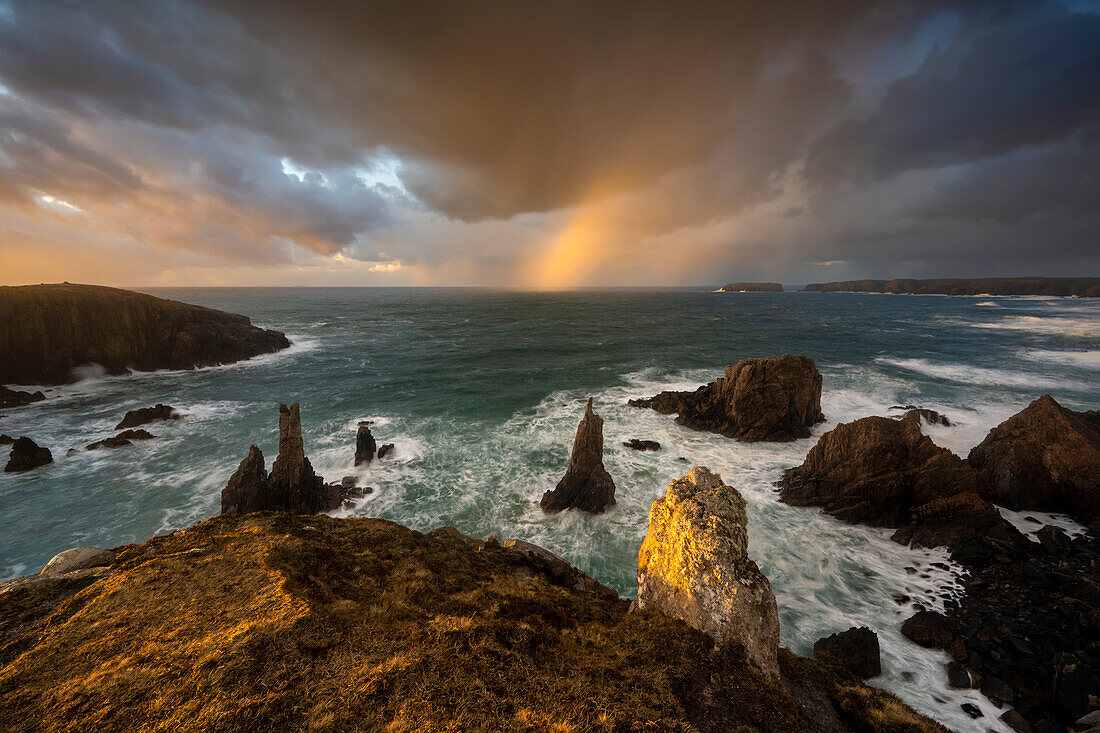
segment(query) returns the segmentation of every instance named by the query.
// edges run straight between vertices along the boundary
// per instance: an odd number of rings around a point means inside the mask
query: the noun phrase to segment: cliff
[[[724,292],[783,292],[783,287],[780,283],[770,282],[737,282],[724,285],[720,290]]]
[[[808,284],[803,290],[807,292],[868,292],[901,294],[992,295],[1027,295],[1100,297],[1100,278],[1063,278],[1021,277],[1017,278],[929,279],[860,280]]]
[[[60,384],[73,381],[73,368],[93,363],[103,366],[109,374],[126,374],[129,370],[186,369],[229,363],[286,348],[291,344],[282,333],[254,327],[247,317],[116,288],[65,284],[0,287],[0,352],[6,355],[0,362],[0,383],[35,384]]]
[[[944,731],[887,693],[871,688],[842,670],[779,650],[779,680],[752,668],[735,645],[718,649],[707,635],[655,610],[629,611],[630,604],[541,549],[519,542],[476,541],[448,528],[424,535],[387,521],[260,513],[216,518],[193,527],[105,553],[86,548],[62,554],[41,574],[0,585],[0,730],[245,731],[267,730],[522,731]]]

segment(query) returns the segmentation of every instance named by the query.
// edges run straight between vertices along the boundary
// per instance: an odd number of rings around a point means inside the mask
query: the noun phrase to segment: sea
[[[0,579],[36,572],[58,551],[75,546],[118,547],[190,525],[220,513],[220,490],[254,443],[271,463],[277,452],[279,403],[300,402],[306,452],[317,471],[331,482],[353,474],[374,492],[337,516],[383,517],[421,531],[451,525],[469,535],[524,539],[551,550],[626,597],[635,597],[637,558],[652,501],[694,464],[712,468],[747,499],[750,554],[769,578],[778,601],[783,644],[807,656],[817,638],[855,626],[869,626],[880,635],[883,674],[871,681],[956,730],[1003,730],[997,709],[978,692],[947,687],[944,653],[920,648],[900,636],[899,627],[916,606],[937,609],[962,591],[961,571],[943,550],[909,549],[891,541],[887,530],[845,524],[812,509],[779,504],[775,483],[785,469],[800,464],[819,436],[840,423],[869,415],[900,415],[894,406],[919,405],[945,413],[953,426],[923,426],[934,441],[964,457],[993,427],[1047,392],[1074,410],[1100,408],[1100,300],[1033,297],[966,297],[831,293],[723,293],[701,288],[540,293],[451,288],[178,288],[145,290],[151,294],[248,315],[255,324],[285,332],[294,345],[282,352],[220,367],[109,377],[89,366],[74,385],[45,388],[48,400],[0,416],[0,433],[29,436],[54,452],[54,464],[22,474],[0,474]],[[670,389],[691,389],[711,381],[739,359],[785,353],[809,355],[823,375],[822,406],[826,419],[809,438],[788,443],[744,443],[682,427],[670,416],[628,406],[626,400]],[[587,398],[604,420],[605,465],[616,484],[616,505],[605,514],[543,514],[537,502],[563,476]],[[85,451],[82,446],[111,435],[125,411],[158,403],[175,406],[184,418],[145,426],[158,438],[115,450]],[[379,443],[394,443],[393,454],[368,466],[353,466],[356,427],[368,419]],[[1046,523],[1084,531],[1065,515],[1005,511],[1018,528],[1032,533]],[[621,445],[632,437],[660,441],[658,452],[637,452]],[[986,714],[975,722],[959,707],[971,701]]]

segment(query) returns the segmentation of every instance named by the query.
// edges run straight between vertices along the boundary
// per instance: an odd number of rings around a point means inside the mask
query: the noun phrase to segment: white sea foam
[[[1093,386],[1081,381],[1014,370],[989,368],[957,363],[937,362],[922,358],[900,358],[878,357],[875,362],[896,367],[937,379],[955,383],[1001,387],[1048,389],[1066,389],[1085,390]]]
[[[1088,532],[1088,528],[1078,522],[1066,514],[1041,512],[1025,510],[1021,511],[1015,511],[1002,507],[998,507],[1002,517],[1011,523],[1022,533],[1033,541],[1038,542],[1035,534],[1046,525],[1052,525],[1062,530],[1071,537],[1079,536]]]
[[[1100,350],[1027,350],[1020,352],[1021,358],[1031,361],[1056,364],[1092,370],[1100,369]]]
[[[1007,316],[1000,321],[986,322],[973,322],[966,325],[973,327],[987,329],[1029,332],[1033,333],[1096,338],[1100,337],[1100,327],[1095,313],[1081,316],[1047,316],[1017,315]]]

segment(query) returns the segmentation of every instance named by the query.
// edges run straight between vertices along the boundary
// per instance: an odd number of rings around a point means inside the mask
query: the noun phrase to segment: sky
[[[124,286],[367,285],[472,285],[528,289],[692,285],[759,280],[801,283],[869,277],[1100,276],[1100,1],[861,2],[502,0],[315,2],[223,0],[0,0],[0,284],[70,281]]]

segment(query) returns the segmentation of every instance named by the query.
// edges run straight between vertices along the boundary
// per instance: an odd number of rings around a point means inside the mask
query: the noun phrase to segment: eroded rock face
[[[994,502],[1016,510],[1029,509],[1067,512],[1089,525],[1100,523],[1100,412],[1076,412],[1061,406],[1048,394],[1031,403],[1028,407],[991,430],[982,443],[972,449],[968,459],[972,466],[990,472]]]
[[[863,680],[881,675],[880,644],[876,633],[868,627],[852,627],[847,630],[819,639],[813,647],[815,657],[821,660],[842,667]]]
[[[742,646],[748,659],[771,677],[778,676],[777,652],[780,637],[776,602],[769,582],[748,555],[745,504],[740,494],[705,467],[695,467],[686,475],[670,484],[664,496],[655,500],[651,508],[648,531],[639,554],[638,581],[638,605],[643,608],[655,608],[711,636],[719,647],[734,644]]]
[[[20,472],[30,470],[52,462],[52,455],[48,448],[38,446],[33,440],[27,437],[19,437],[13,442],[10,457],[4,469],[5,472]]]
[[[113,551],[94,547],[77,547],[60,552],[52,558],[39,573],[44,576],[54,576],[61,575],[78,570],[110,564],[116,555]]]
[[[247,317],[116,288],[66,284],[0,287],[0,342],[0,352],[11,357],[0,360],[0,383],[35,384],[59,384],[74,381],[73,368],[93,363],[101,366],[110,374],[126,374],[130,370],[185,369],[229,363],[286,348],[291,344],[282,333],[252,326]]]
[[[356,447],[354,459],[354,465],[358,466],[363,463],[370,463],[375,457],[377,450],[377,443],[372,433],[368,424],[364,422],[359,424],[356,437]]]
[[[254,444],[222,492],[222,514],[240,514],[267,510],[309,514],[333,510],[354,499],[360,498],[369,491],[338,484],[326,484],[321,476],[316,474],[304,452],[298,402],[290,406],[280,404],[280,430],[279,453],[272,466],[270,475],[265,471],[263,454]]]
[[[158,403],[156,406],[128,411],[120,422],[116,425],[116,429],[131,428],[157,421],[179,419],[180,415],[170,406]]]
[[[603,466],[603,420],[593,412],[591,397],[576,434],[569,467],[565,475],[554,489],[545,493],[540,502],[543,511],[556,512],[571,508],[577,508],[593,513],[601,513],[609,506],[614,504],[614,482]]]
[[[758,359],[743,359],[735,365],[726,367],[725,376],[692,392],[664,392],[647,400],[630,400],[632,406],[652,408],[663,414],[678,412],[677,422],[693,429],[711,431],[747,442],[764,441],[788,441],[809,436],[812,425],[825,419],[820,410],[821,377],[812,359],[802,356],[785,355]]]
[[[838,426],[821,437],[801,466],[786,471],[780,483],[782,502],[798,506],[819,506],[844,521],[899,528],[895,540],[927,546],[947,545],[953,547],[982,534],[1003,520],[989,501],[990,491],[987,477],[922,434],[918,422],[877,417],[868,417]]]

